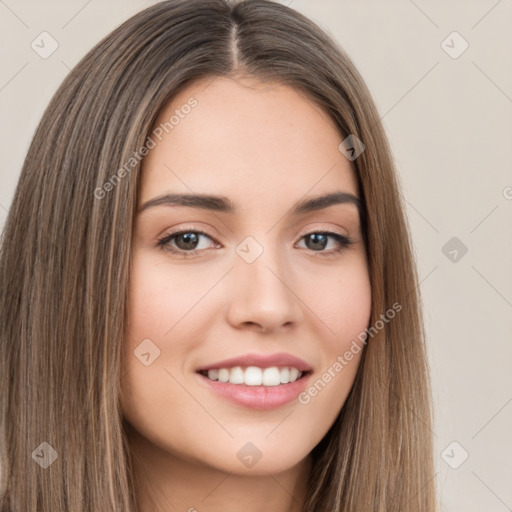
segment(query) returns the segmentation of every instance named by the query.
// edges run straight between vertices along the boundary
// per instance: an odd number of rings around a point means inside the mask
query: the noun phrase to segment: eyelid
[[[349,237],[348,230],[342,231],[339,227],[328,224],[322,224],[321,222],[319,226],[316,222],[314,226],[309,225],[303,230],[300,231],[299,239],[311,233],[316,232],[332,232],[344,237]]]
[[[199,227],[196,225],[185,225],[175,229],[175,231],[171,229],[171,230],[165,232],[161,235],[157,237],[157,240],[161,240],[169,236],[176,236],[183,233],[193,232],[197,232],[197,233],[206,235],[211,238],[214,243],[220,244],[216,238],[207,228]]]
[[[174,231],[167,232],[158,237],[157,240],[160,240],[168,236],[176,236],[185,232],[196,232],[200,234],[204,234],[211,238],[213,242],[220,244],[216,237],[206,228],[200,227],[196,225],[184,225]],[[341,235],[339,236],[349,237],[348,233],[343,232],[340,228],[325,224],[316,225],[312,226],[310,225],[307,227],[302,229],[297,236],[300,239],[309,234],[316,232],[331,232]]]

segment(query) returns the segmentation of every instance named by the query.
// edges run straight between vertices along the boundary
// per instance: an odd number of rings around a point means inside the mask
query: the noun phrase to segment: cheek
[[[204,307],[208,307],[208,301],[201,300],[216,281],[216,276],[206,270],[206,266],[191,273],[178,265],[167,265],[160,261],[156,264],[152,258],[141,256],[133,258],[128,307],[128,325],[127,340],[132,349],[145,338],[159,340],[159,344],[167,344],[172,340],[173,349],[179,350],[180,344],[183,340],[192,340],[191,322],[200,332],[201,328],[201,319],[205,317]],[[188,336],[181,335],[184,329]]]
[[[180,417],[197,417],[197,412],[189,395],[180,388],[181,369],[191,347],[191,333],[187,329],[188,314],[195,312],[194,304],[204,292],[196,279],[187,278],[184,272],[170,269],[161,263],[155,263],[151,258],[135,255],[132,261],[127,317],[127,325],[123,358],[123,378],[121,386],[120,402],[124,417],[142,435],[160,446],[169,446],[169,438],[179,444],[183,443],[183,435],[176,417],[176,410],[180,410]],[[199,323],[202,316],[193,316]]]
[[[371,312],[371,286],[365,257],[364,253],[358,252],[350,255],[343,264],[336,269],[332,267],[301,269],[301,275],[315,275],[314,281],[303,282],[301,286],[301,294],[311,313],[311,323],[316,325],[329,354],[343,350],[356,337],[367,328]]]
[[[359,265],[355,267],[353,271],[344,275],[344,277],[334,284],[330,290],[332,301],[336,303],[332,310],[332,321],[334,326],[334,330],[341,336],[341,346],[356,337],[367,328],[371,312],[371,289],[370,282],[366,266]]]
[[[124,415],[132,424],[151,431],[155,427],[149,424],[157,417],[162,424],[175,425],[176,419],[171,410],[177,407],[185,417],[191,409],[197,415],[189,395],[181,389],[180,384],[189,353],[202,343],[210,325],[211,307],[207,300],[200,300],[212,286],[212,281],[216,276],[201,270],[192,274],[177,265],[172,266],[154,260],[151,256],[135,253],[132,258],[132,263],[123,359],[123,379],[121,387],[121,402]],[[153,435],[158,437],[159,433],[157,428]]]
[[[363,339],[371,317],[371,286],[365,258],[358,254],[344,267],[339,269],[334,280],[332,275],[320,275],[317,282],[322,285],[313,292],[309,291],[309,299],[315,314],[318,331],[323,333],[320,339],[322,350],[322,362],[318,371],[308,387],[298,398],[298,402],[316,416],[324,418],[324,427],[329,427],[339,413],[352,387],[360,362],[364,347]]]

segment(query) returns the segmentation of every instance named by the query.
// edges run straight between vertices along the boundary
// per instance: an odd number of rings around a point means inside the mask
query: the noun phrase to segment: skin
[[[121,404],[136,465],[136,474],[145,476],[138,485],[142,512],[160,510],[224,512],[301,511],[311,463],[309,454],[335,421],[352,386],[362,353],[358,354],[306,405],[294,401],[269,411],[253,410],[230,402],[209,390],[200,380],[195,370],[202,365],[248,353],[271,354],[286,352],[308,361],[314,370],[310,383],[315,382],[368,326],[371,307],[371,290],[357,206],[346,202],[295,217],[288,215],[293,205],[300,200],[337,191],[358,195],[357,183],[350,163],[337,147],[343,140],[331,119],[321,109],[296,90],[278,83],[263,83],[248,77],[201,79],[185,89],[163,109],[156,123],[164,122],[193,96],[199,104],[163,137],[144,159],[138,205],[165,193],[200,193],[227,196],[238,208],[235,214],[183,206],[160,205],[143,210],[135,220]],[[197,254],[185,257],[157,246],[159,238],[183,228],[193,232],[207,230],[196,246]],[[339,245],[333,237],[320,249],[305,235],[328,231],[348,236],[354,243],[334,254]],[[237,254],[236,247],[249,235],[263,248],[263,253],[250,264]],[[133,353],[144,339],[150,339],[161,353],[146,367]],[[250,441],[263,455],[255,465],[247,468],[236,455]],[[187,251],[186,241],[177,236],[167,245],[182,253]]]

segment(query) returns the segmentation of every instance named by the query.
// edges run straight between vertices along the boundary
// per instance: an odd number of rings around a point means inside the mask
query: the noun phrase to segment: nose
[[[228,322],[237,329],[244,329],[251,328],[267,333],[286,328],[289,329],[303,321],[303,301],[297,292],[298,284],[293,272],[280,255],[275,251],[265,250],[261,256],[250,264],[236,255],[235,267],[230,273],[227,293],[229,297],[227,316]]]

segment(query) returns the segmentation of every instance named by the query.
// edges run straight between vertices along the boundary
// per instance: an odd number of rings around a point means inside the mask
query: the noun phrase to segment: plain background
[[[423,297],[435,399],[436,478],[443,510],[471,512],[512,510],[512,380],[510,368],[512,361],[512,165],[512,2],[508,0],[437,1],[417,0],[364,0],[282,0],[325,28],[349,54],[370,88],[388,134],[399,171],[418,262]],[[129,0],[66,0],[56,1],[0,0],[0,109],[1,153],[0,226],[3,226],[31,137],[49,100],[68,72],[95,43],[130,16],[156,2]],[[30,45],[45,30],[58,42],[58,48],[47,60],[40,57]],[[468,43],[468,48],[458,58],[452,58]]]

